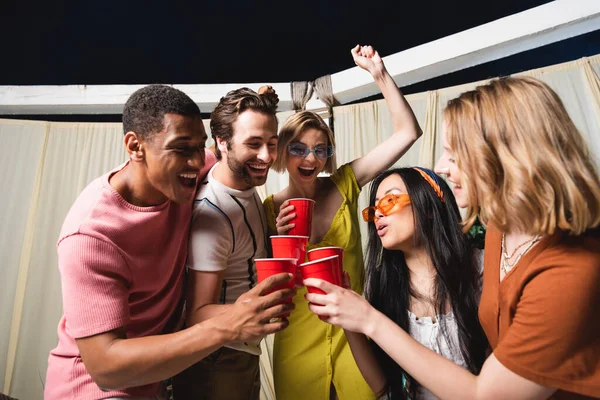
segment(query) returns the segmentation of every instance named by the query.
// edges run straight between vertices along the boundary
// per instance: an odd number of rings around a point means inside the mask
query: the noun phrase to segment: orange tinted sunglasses
[[[364,209],[362,211],[363,220],[366,222],[377,221],[376,211],[379,210],[382,215],[387,216],[393,213],[392,211],[398,206],[394,212],[397,212],[404,207],[410,204],[410,199],[408,194],[388,194],[379,200],[376,206],[371,206]]]

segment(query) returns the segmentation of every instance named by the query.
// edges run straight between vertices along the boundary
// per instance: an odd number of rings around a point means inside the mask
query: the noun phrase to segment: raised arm
[[[372,76],[381,91],[390,110],[392,117],[394,129],[393,135],[378,145],[365,155],[354,160],[351,164],[358,183],[362,187],[373,179],[376,175],[392,166],[413,144],[421,136],[422,132],[411,108],[386,69],[382,59],[377,52],[370,46],[357,46],[351,50],[355,64],[369,72]]]

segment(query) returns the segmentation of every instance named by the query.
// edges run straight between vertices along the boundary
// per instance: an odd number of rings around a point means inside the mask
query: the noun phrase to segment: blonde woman
[[[600,396],[600,184],[597,171],[582,137],[569,117],[559,97],[545,84],[532,78],[506,78],[493,81],[450,101],[444,113],[445,123],[444,152],[436,167],[438,173],[446,174],[453,185],[458,206],[467,207],[467,216],[464,228],[468,229],[477,216],[488,225],[485,249],[484,285],[479,311],[480,320],[493,351],[484,364],[480,373],[475,375],[422,346],[354,292],[332,286],[320,280],[306,280],[305,284],[322,288],[328,295],[306,295],[308,301],[326,305],[322,307],[309,306],[315,314],[327,316],[332,324],[367,335],[419,383],[441,399],[578,399]]]
[[[301,197],[314,199],[316,203],[314,210],[312,232],[309,242],[309,249],[327,246],[344,247],[344,269],[348,272],[353,290],[361,293],[364,283],[363,255],[359,227],[358,197],[363,186],[398,160],[422,133],[410,107],[399,91],[376,51],[369,46],[356,46],[351,52],[356,64],[371,73],[382,93],[392,114],[394,134],[367,154],[336,169],[334,154],[335,143],[331,130],[319,116],[311,112],[300,112],[289,118],[280,130],[278,148],[278,158],[272,168],[278,171],[287,170],[289,174],[289,186],[265,200],[265,207],[271,233],[285,234],[292,226],[289,222],[294,216],[293,208],[288,206],[287,199]],[[294,299],[296,308],[289,318],[290,323],[285,335],[276,335],[274,346],[274,377],[277,400],[295,400],[300,399],[325,400],[337,396],[341,400],[373,400],[374,395],[358,370],[342,330],[325,323],[310,312],[303,295],[307,291],[304,287]],[[331,173],[329,177],[317,176],[324,171]]]

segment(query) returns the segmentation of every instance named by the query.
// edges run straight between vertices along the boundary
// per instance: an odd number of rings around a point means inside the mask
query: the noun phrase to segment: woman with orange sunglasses
[[[481,289],[480,255],[475,253],[461,227],[461,217],[452,192],[445,182],[432,171],[419,167],[395,169],[381,173],[372,183],[370,193],[370,206],[363,211],[363,219],[369,223],[369,239],[366,256],[366,278],[365,296],[371,306],[383,313],[423,345],[474,373],[478,373],[485,359],[488,344],[477,317],[477,307]],[[361,334],[345,331],[346,335],[357,364],[370,387],[382,398],[422,400],[436,398],[433,394],[420,385],[380,348]]]

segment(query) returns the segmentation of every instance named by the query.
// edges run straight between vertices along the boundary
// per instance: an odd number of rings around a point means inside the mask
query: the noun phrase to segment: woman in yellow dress
[[[394,134],[365,155],[336,169],[334,152],[335,144],[332,131],[317,114],[305,111],[295,114],[286,121],[279,134],[278,157],[272,168],[278,171],[288,170],[290,184],[280,192],[270,196],[264,202],[270,233],[284,234],[295,225],[289,222],[295,215],[287,199],[303,197],[315,200],[312,229],[308,249],[330,246],[344,247],[343,267],[350,277],[352,289],[361,293],[364,285],[364,271],[358,212],[358,199],[361,189],[378,174],[393,165],[421,135],[421,131],[410,107],[398,89],[377,52],[370,46],[357,46],[350,51],[356,64],[371,74],[381,91],[391,112],[394,129]],[[299,399],[326,400],[337,397],[341,400],[367,400],[376,398],[359,371],[342,330],[320,320],[310,312],[304,296],[307,288],[301,288],[294,299],[296,308],[289,318],[290,326],[274,337],[274,381],[277,400],[295,400]],[[320,172],[331,173],[329,177],[317,177]]]

